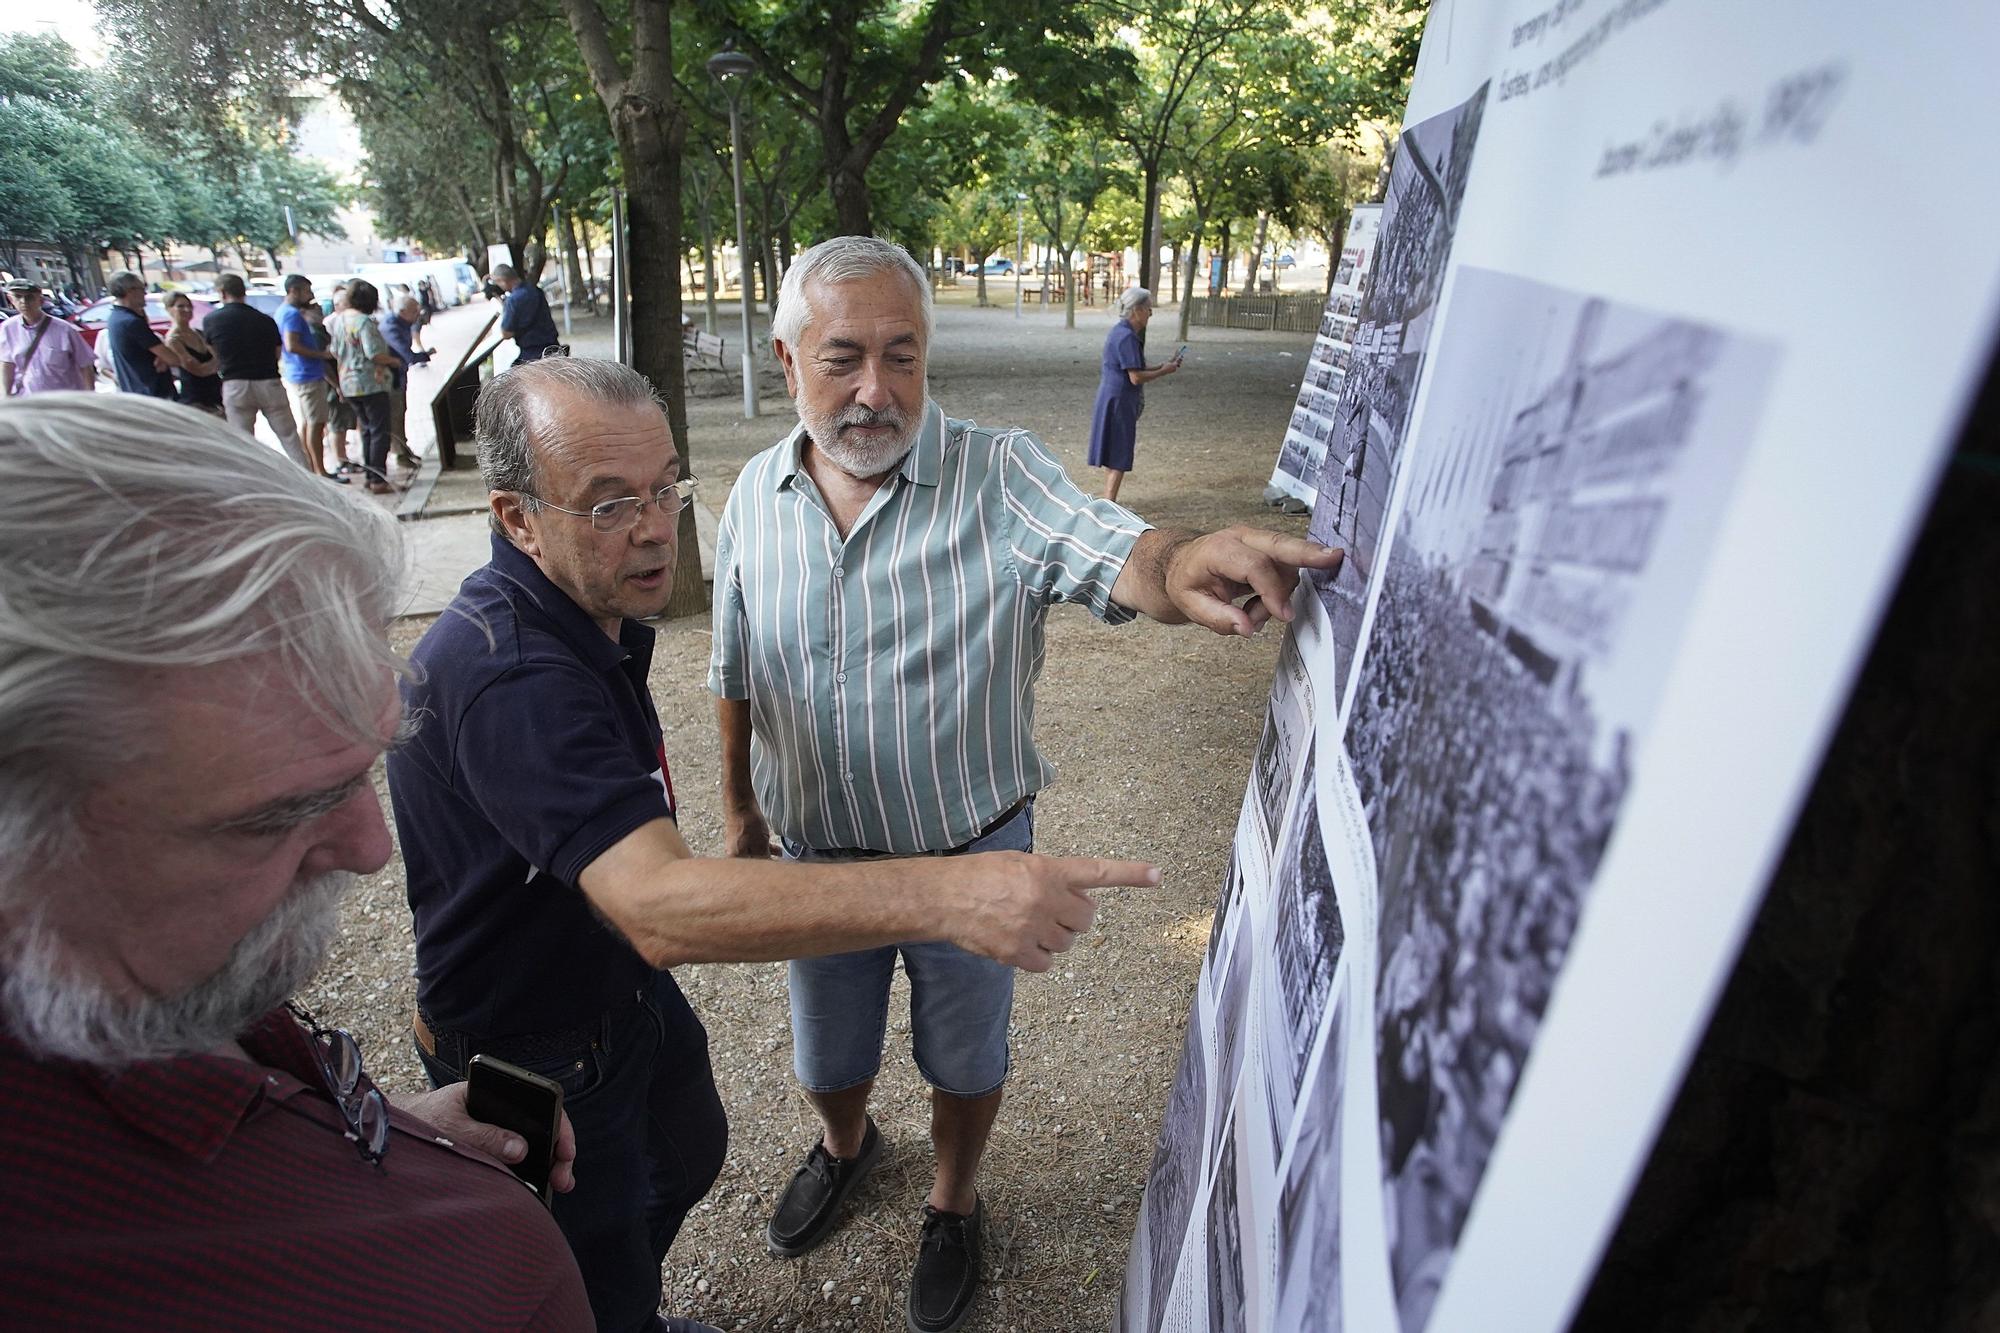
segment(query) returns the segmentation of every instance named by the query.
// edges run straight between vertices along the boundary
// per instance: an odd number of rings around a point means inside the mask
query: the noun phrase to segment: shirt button
[[[833,568],[832,573],[836,578],[840,578],[844,577],[844,568],[838,565]]]
[[[854,775],[852,771],[847,771],[842,774],[842,780],[847,783],[852,783],[854,780]]]
[[[844,683],[846,679],[846,674],[843,672],[837,672],[835,678],[837,683]]]

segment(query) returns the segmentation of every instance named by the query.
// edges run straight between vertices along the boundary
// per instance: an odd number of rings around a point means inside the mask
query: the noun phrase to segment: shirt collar
[[[242,1039],[243,1046],[259,1063],[208,1054],[142,1061],[117,1069],[77,1066],[80,1077],[116,1115],[137,1131],[202,1162],[213,1161],[248,1115],[268,1096],[287,1097],[319,1081],[306,1033],[281,1009],[260,1020]]]
[[[909,482],[935,487],[942,480],[944,445],[944,417],[940,407],[927,397],[922,408],[923,424],[915,443],[902,460],[897,472]],[[807,436],[801,420],[779,444],[784,454],[773,489],[782,490],[792,485],[802,469],[802,451]]]
[[[497,575],[519,588],[547,619],[550,626],[587,663],[600,672],[619,666],[629,655],[638,657],[642,663],[649,661],[655,635],[651,628],[628,619],[621,621],[619,640],[614,643],[568,594],[551,582],[533,558],[498,533],[491,535],[491,567]]]

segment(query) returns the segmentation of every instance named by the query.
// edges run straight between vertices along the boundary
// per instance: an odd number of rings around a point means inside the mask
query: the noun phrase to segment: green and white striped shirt
[[[1056,776],[1033,742],[1034,686],[1045,657],[1045,609],[1056,601],[1080,601],[1106,622],[1123,623],[1135,613],[1110,601],[1112,588],[1146,523],[1121,506],[1084,495],[1041,441],[1023,430],[992,430],[949,418],[927,400],[923,432],[899,469],[882,484],[845,540],[800,462],[803,426],[749,462],[730,494],[718,535],[710,691],[751,705],[753,786],[773,832],[812,847],[909,853],[957,846]]]

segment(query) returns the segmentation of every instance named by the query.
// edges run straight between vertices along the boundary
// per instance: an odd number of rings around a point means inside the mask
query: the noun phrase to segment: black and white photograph
[[[1313,749],[1309,749],[1283,840],[1274,858],[1267,994],[1271,996],[1263,1018],[1264,1072],[1275,1146],[1282,1146],[1320,1021],[1327,1008],[1346,935],[1321,831]]]
[[[1312,481],[1317,497],[1307,535],[1315,541],[1343,548],[1347,556],[1333,575],[1307,575],[1325,607],[1339,660],[1351,662],[1406,434],[1486,100],[1484,87],[1458,107],[1406,129],[1393,156],[1373,267],[1358,306],[1359,322],[1320,468]],[[1334,708],[1344,704],[1345,672],[1335,681]]]
[[[1235,1095],[1247,1045],[1245,1039],[1249,1016],[1248,998],[1255,950],[1249,937],[1239,930],[1227,948],[1211,960],[1203,981],[1207,987],[1215,1040],[1214,1079],[1217,1132]],[[1211,1154],[1217,1145],[1211,1140]]]
[[[1183,1042],[1180,1064],[1170,1092],[1159,1139],[1148,1176],[1140,1226],[1147,1239],[1148,1271],[1142,1275],[1148,1306],[1147,1318],[1130,1326],[1156,1333],[1170,1292],[1200,1180],[1200,1169],[1204,1154],[1207,1082],[1198,1012],[1190,1016],[1189,1039]]]
[[[1301,741],[1312,734],[1314,723],[1313,683],[1300,656],[1296,633],[1287,630],[1283,641],[1264,726],[1255,755],[1254,774],[1258,805],[1268,845],[1275,845],[1291,788]]]
[[[1347,747],[1376,856],[1381,907],[1376,1006],[1380,1136],[1394,1289],[1403,1333],[1423,1328],[1562,968],[1641,752],[1644,731],[1776,359],[1769,346],[1696,323],[1625,307],[1510,276],[1469,268],[1461,272],[1372,629],[1347,727]]]
[[[1276,1235],[1275,1328],[1337,1333],[1342,1329],[1341,1133],[1347,1045],[1345,1034],[1349,1001],[1345,996],[1336,1001],[1329,1034],[1303,1103],[1278,1198]]]
[[[1208,1333],[1245,1333],[1248,1306],[1245,1288],[1243,1229],[1238,1184],[1235,1120],[1231,1116],[1224,1130],[1221,1150],[1209,1197],[1206,1232],[1208,1275]]]
[[[1232,916],[1242,897],[1243,871],[1240,851],[1233,847],[1223,887],[1218,899],[1207,946],[1207,959],[1210,970],[1214,967],[1216,958],[1221,950],[1226,932],[1232,931]]]

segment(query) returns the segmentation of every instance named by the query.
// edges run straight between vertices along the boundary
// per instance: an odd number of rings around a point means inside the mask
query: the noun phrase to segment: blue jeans
[[[916,942],[791,961],[788,978],[796,1079],[809,1091],[833,1093],[872,1080],[879,1071],[886,1029],[889,994],[898,953],[910,981],[913,1054],[920,1073],[933,1088],[963,1098],[980,1098],[1001,1089],[1009,1069],[1008,1032],[1015,973],[1012,968],[944,941]],[[1033,850],[1033,800],[1015,816],[962,849],[966,853]],[[785,839],[782,847],[787,860],[821,862],[839,859]],[[937,856],[933,862],[940,877],[953,873],[950,856]]]
[[[472,1054],[489,1054],[560,1082],[577,1143],[576,1190],[554,1196],[553,1215],[577,1259],[599,1329],[610,1333],[651,1328],[661,1300],[661,1265],[687,1213],[705,1196],[719,1174],[726,1153],[727,1123],[710,1068],[707,1035],[671,976],[661,971],[650,989],[602,1017],[596,1037],[564,1051],[509,1038],[482,1039],[455,1032],[434,1032],[437,1054],[417,1049],[433,1086],[459,1081]]]

